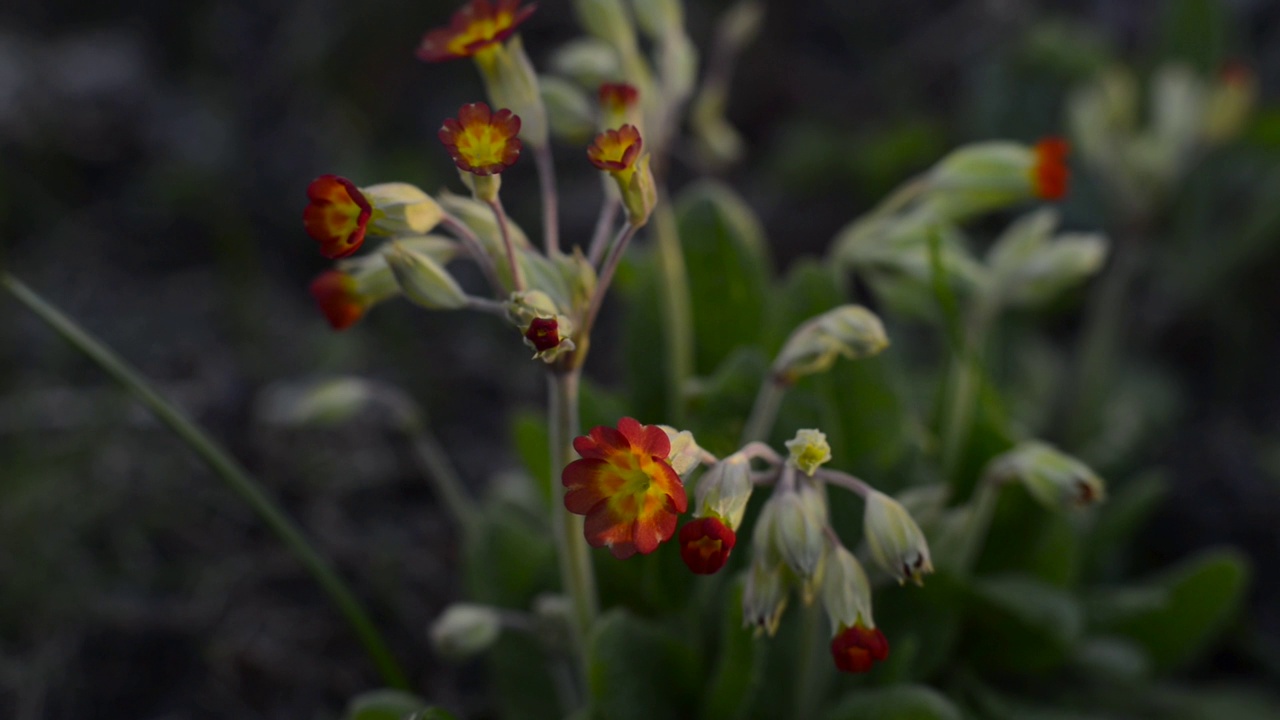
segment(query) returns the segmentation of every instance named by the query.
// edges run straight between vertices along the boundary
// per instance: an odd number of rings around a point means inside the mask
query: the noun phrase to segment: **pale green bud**
[[[667,458],[667,462],[677,474],[683,478],[700,464],[703,451],[698,445],[691,431],[680,431],[670,426],[660,424],[660,428],[667,434],[670,444],[670,452]]]
[[[786,441],[785,445],[788,449],[789,455],[788,461],[811,478],[816,470],[831,459],[831,448],[824,433],[816,429],[800,429],[792,440]]]
[[[787,603],[790,583],[785,567],[779,563],[764,562],[758,557],[753,561],[745,587],[743,597],[743,615],[744,627],[753,627],[757,637],[764,633],[772,637],[776,632]]]
[[[458,660],[469,658],[491,647],[497,639],[501,630],[500,616],[495,609],[487,606],[458,603],[450,606],[431,626],[429,633],[433,646],[438,653],[448,658]]]
[[[428,256],[394,243],[384,256],[404,296],[416,304],[429,309],[454,309],[467,306],[467,295],[447,271]]]
[[[622,172],[610,173],[616,181],[631,225],[638,228],[646,224],[657,202],[656,184],[650,166],[650,153],[643,153],[630,173]]]
[[[1048,208],[1022,216],[996,241],[987,257],[991,276],[989,289],[1009,305],[1029,307],[1045,303],[1064,290],[1083,281],[1100,269],[1106,257],[1107,247],[1105,239],[1098,235],[1062,234],[1051,240],[1051,235],[1058,222],[1058,213]]]
[[[807,320],[796,329],[783,347],[773,365],[773,372],[787,382],[793,382],[803,376],[828,370],[837,358],[858,359],[873,356],[888,347],[889,342],[882,323],[874,313],[859,305],[844,305]]]
[[[674,29],[682,29],[684,25],[683,8],[681,0],[632,0],[630,4],[634,12],[637,24],[644,33],[654,39],[661,39],[667,31]]]
[[[871,586],[863,567],[849,550],[837,543],[830,550],[821,591],[821,600],[831,623],[833,633],[838,632],[841,627],[853,627],[859,623],[868,628],[876,627],[872,616],[872,597]]]
[[[931,285],[935,274],[931,244],[936,243],[938,259],[949,281],[962,289],[977,285],[983,280],[983,270],[966,248],[963,235],[953,223],[939,219],[929,207],[922,207],[900,215],[890,215],[859,219],[849,224],[838,233],[835,242],[835,255],[841,262],[862,270],[884,271],[895,276],[904,276],[913,279],[933,297]]]
[[[747,457],[739,452],[724,458],[708,469],[698,480],[696,490],[696,505],[699,517],[718,516],[728,528],[735,531],[740,526],[753,490],[750,463]]]
[[[435,228],[443,216],[443,210],[437,202],[422,190],[408,183],[393,182],[373,185],[359,189],[374,208],[371,218],[373,229],[379,234],[391,235],[420,234],[426,233]]]
[[[772,536],[770,540],[790,569],[803,579],[813,578],[818,572],[823,553],[825,517],[814,517],[808,504],[803,500],[798,492],[778,491],[767,503],[774,506],[771,521]]]
[[[1055,510],[1086,507],[1105,499],[1105,483],[1086,464],[1048,444],[1038,441],[1029,441],[1020,444],[992,461],[984,474],[994,480],[1001,481],[1015,480],[1022,483],[1029,493],[1048,508]]]
[[[527,328],[530,322],[536,318],[552,318],[560,314],[560,310],[552,298],[546,293],[536,290],[525,291],[512,293],[506,305],[508,319],[515,326],[523,331]]]
[[[937,163],[928,175],[929,189],[924,202],[936,217],[954,222],[961,222],[976,215],[1005,208],[1031,199],[1035,192],[1034,178],[1035,154],[1030,147],[1018,143],[999,141],[989,141],[967,145],[953,151]]]
[[[574,7],[580,23],[588,33],[609,43],[623,55],[637,51],[637,40],[630,12],[622,0],[574,0]]]
[[[522,141],[532,146],[541,147],[546,145],[548,138],[546,111],[539,88],[539,79],[524,49],[521,37],[517,34],[505,43],[492,46],[492,51],[476,57],[489,97],[495,108],[507,108],[520,117],[521,124],[519,135]]]
[[[592,138],[595,132],[595,108],[588,95],[573,83],[555,76],[541,76],[539,85],[543,100],[546,107],[551,132],[568,142],[576,144],[584,144]]]
[[[568,42],[558,48],[552,56],[550,66],[557,74],[570,78],[587,88],[597,88],[602,84],[618,80],[623,75],[617,52],[608,42],[594,38],[579,38]]]
[[[910,515],[898,502],[881,492],[872,490],[865,499],[864,532],[872,557],[880,567],[902,583],[910,579],[918,585],[923,585],[922,575],[933,572],[928,544],[922,532]]]
[[[473,198],[480,202],[488,204],[498,199],[502,181],[502,174],[478,175],[459,169],[458,173],[463,185],[471,191]]]

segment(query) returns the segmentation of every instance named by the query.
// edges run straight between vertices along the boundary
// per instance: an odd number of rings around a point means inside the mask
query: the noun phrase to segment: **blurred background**
[[[262,393],[276,383],[350,373],[399,385],[420,402],[465,480],[477,487],[513,467],[509,413],[542,402],[542,373],[507,327],[486,315],[427,313],[389,302],[346,333],[332,333],[305,291],[310,278],[328,266],[301,228],[306,186],[318,174],[461,189],[435,128],[483,90],[470,62],[424,65],[412,53],[424,31],[445,24],[458,3],[441,1],[195,2],[8,0],[0,15],[0,263],[117,349],[217,436],[257,475],[360,591],[423,695],[445,705],[484,688],[478,668],[443,665],[430,651],[424,629],[446,603],[459,598],[457,536],[396,432],[375,415],[328,430],[286,428],[263,419]],[[1280,337],[1280,174],[1280,7],[1264,0],[1021,2],[1014,0],[906,0],[863,2],[767,2],[765,30],[736,66],[727,116],[746,139],[747,156],[725,176],[762,217],[777,267],[822,251],[839,227],[957,144],[994,137],[1026,141],[1067,132],[1067,97],[1111,62],[1127,63],[1141,77],[1171,59],[1210,75],[1231,60],[1249,67],[1260,83],[1260,106],[1237,141],[1199,157],[1151,228],[1152,263],[1126,313],[1154,365],[1141,462],[1167,473],[1170,489],[1133,552],[1138,570],[1157,569],[1201,546],[1234,544],[1254,562],[1249,601],[1222,648],[1187,672],[1199,678],[1240,677],[1263,686],[1280,682]],[[0,295],[0,718],[327,718],[378,679],[358,644],[297,562],[191,453],[94,367],[9,297]],[[566,238],[589,235],[600,186],[580,147],[558,146]],[[547,0],[523,28],[524,43],[540,68],[552,48],[580,33],[568,3]],[[1116,232],[1104,189],[1078,166],[1064,211],[1067,227]],[[525,228],[538,227],[532,162],[507,172],[505,203]],[[689,33],[704,48],[724,0],[688,0]],[[618,374],[606,327],[587,372],[605,385]],[[1050,320],[1054,336],[1071,339],[1079,327],[1079,307],[1066,307]],[[673,188],[700,173],[689,151],[673,167]]]

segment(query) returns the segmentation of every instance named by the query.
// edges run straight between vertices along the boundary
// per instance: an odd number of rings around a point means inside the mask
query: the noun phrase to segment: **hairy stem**
[[[543,229],[544,247],[549,258],[560,251],[559,243],[558,195],[552,152],[548,143],[534,147],[534,157],[538,175],[543,205]]]

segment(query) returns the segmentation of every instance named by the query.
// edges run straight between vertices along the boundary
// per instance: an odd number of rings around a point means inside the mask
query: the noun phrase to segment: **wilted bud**
[[[460,603],[452,605],[432,624],[429,633],[433,646],[438,653],[451,659],[459,660],[468,658],[486,650],[497,640],[501,629],[500,617],[496,609],[486,606]]]
[[[800,429],[792,440],[786,441],[785,445],[789,452],[788,461],[811,478],[816,470],[831,459],[831,448],[824,433],[816,429]]]
[[[681,529],[679,536],[681,558],[694,574],[714,574],[724,566],[736,542],[736,534],[717,517],[699,517],[685,524]]]
[[[493,52],[476,58],[490,99],[496,107],[508,108],[521,119],[520,135],[524,141],[534,146],[546,146],[548,138],[546,112],[539,86],[539,79],[526,53],[520,36],[516,35],[503,45],[494,45]]]
[[[859,305],[844,305],[807,320],[794,331],[780,352],[773,365],[774,374],[785,382],[793,382],[805,375],[828,370],[840,356],[850,359],[858,359],[875,355],[886,348],[889,342],[882,323],[874,313]]]
[[[984,474],[995,481],[1020,481],[1031,495],[1050,509],[1056,510],[1085,507],[1101,501],[1105,498],[1105,483],[1089,467],[1079,460],[1062,452],[1051,445],[1037,441],[1027,441],[992,460]]]
[[[404,296],[416,304],[429,309],[456,309],[467,305],[467,295],[448,272],[427,255],[416,252],[398,244],[394,244],[385,254],[385,258]]]
[[[894,576],[900,584],[909,579],[921,586],[923,575],[933,571],[927,542],[921,530],[901,504],[883,493],[873,490],[865,497],[864,531],[872,557],[884,570]]]
[[[668,464],[683,478],[700,464],[703,452],[690,431],[679,431],[667,425],[658,426],[666,433],[670,442],[671,449],[667,459]]]
[[[1243,129],[1256,103],[1258,90],[1256,77],[1248,67],[1239,63],[1231,63],[1223,68],[1208,93],[1202,129],[1202,137],[1207,144],[1218,144],[1226,142],[1238,136]]]
[[[858,624],[873,628],[871,587],[865,571],[854,555],[842,545],[834,543],[827,560],[821,595],[822,603],[831,623],[834,634],[842,627],[852,627]]]
[[[789,580],[784,566],[779,563],[764,562],[757,556],[753,563],[747,579],[743,596],[743,614],[744,626],[754,627],[756,636],[763,633],[772,637],[776,632],[787,603]]]
[[[746,456],[739,452],[724,458],[708,469],[698,481],[696,491],[696,506],[700,515],[713,515],[723,518],[729,528],[735,529],[740,526],[753,489],[750,464]]]
[[[541,76],[539,80],[540,91],[547,111],[550,131],[560,138],[570,143],[579,144],[590,138],[595,131],[595,113],[587,94],[575,84],[555,76]]]

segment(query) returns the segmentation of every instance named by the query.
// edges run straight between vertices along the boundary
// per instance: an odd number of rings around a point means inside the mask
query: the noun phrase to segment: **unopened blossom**
[[[894,576],[900,584],[910,580],[919,585],[923,584],[923,575],[933,572],[929,548],[923,532],[905,508],[897,501],[881,492],[872,490],[865,497],[864,532],[872,557],[884,570]]]
[[[303,214],[304,226],[308,234],[320,244],[321,253],[326,257],[333,259],[344,257],[353,253],[363,244],[373,208],[366,196],[348,179],[329,174],[319,177],[310,184],[307,191],[309,202]]]
[[[1066,196],[1070,174],[1066,161],[1070,149],[1067,141],[1059,137],[1048,137],[1037,142],[1033,149],[1035,160],[1031,171],[1035,196],[1045,200],[1058,200]]]
[[[601,114],[601,123],[604,128],[617,128],[629,123],[634,124],[638,119],[638,91],[634,86],[627,83],[602,83],[598,91],[598,98]]]
[[[349,274],[336,270],[329,270],[316,277],[310,285],[309,292],[325,316],[330,325],[336,330],[346,329],[360,320],[369,306],[369,301],[360,294],[358,281]]]
[[[595,547],[607,547],[620,560],[636,553],[649,554],[675,533],[678,515],[687,510],[687,499],[683,483],[667,461],[671,449],[667,434],[658,425],[644,425],[631,418],[621,418],[616,429],[597,425],[588,435],[575,438],[572,446],[582,458],[569,464],[562,472],[562,482],[566,489],[564,504],[570,512],[586,516],[584,531],[588,543]]]
[[[736,542],[736,534],[717,517],[711,516],[698,518],[687,523],[681,529],[679,538],[681,558],[694,574],[714,574],[724,566]]]
[[[880,629],[866,627],[860,621],[852,626],[843,626],[833,639],[830,648],[835,665],[841,672],[860,673],[869,671],[875,663],[887,659],[889,651],[888,643]]]
[[[637,128],[629,123],[615,129],[609,129],[597,135],[587,152],[589,160],[599,169],[609,173],[616,183],[628,214],[628,221],[636,228],[646,223],[657,200],[656,187],[649,164],[649,155],[643,152],[643,140]]]
[[[517,136],[521,127],[520,118],[507,109],[500,109],[495,112],[483,101],[462,106],[457,117],[447,119],[437,134],[460,170],[479,176],[486,176],[500,173],[516,162],[523,146]]]
[[[417,50],[417,56],[424,61],[433,62],[482,55],[511,36],[516,30],[536,9],[536,5],[519,6],[519,0],[472,0],[455,12],[448,27],[431,30],[424,36]]]

